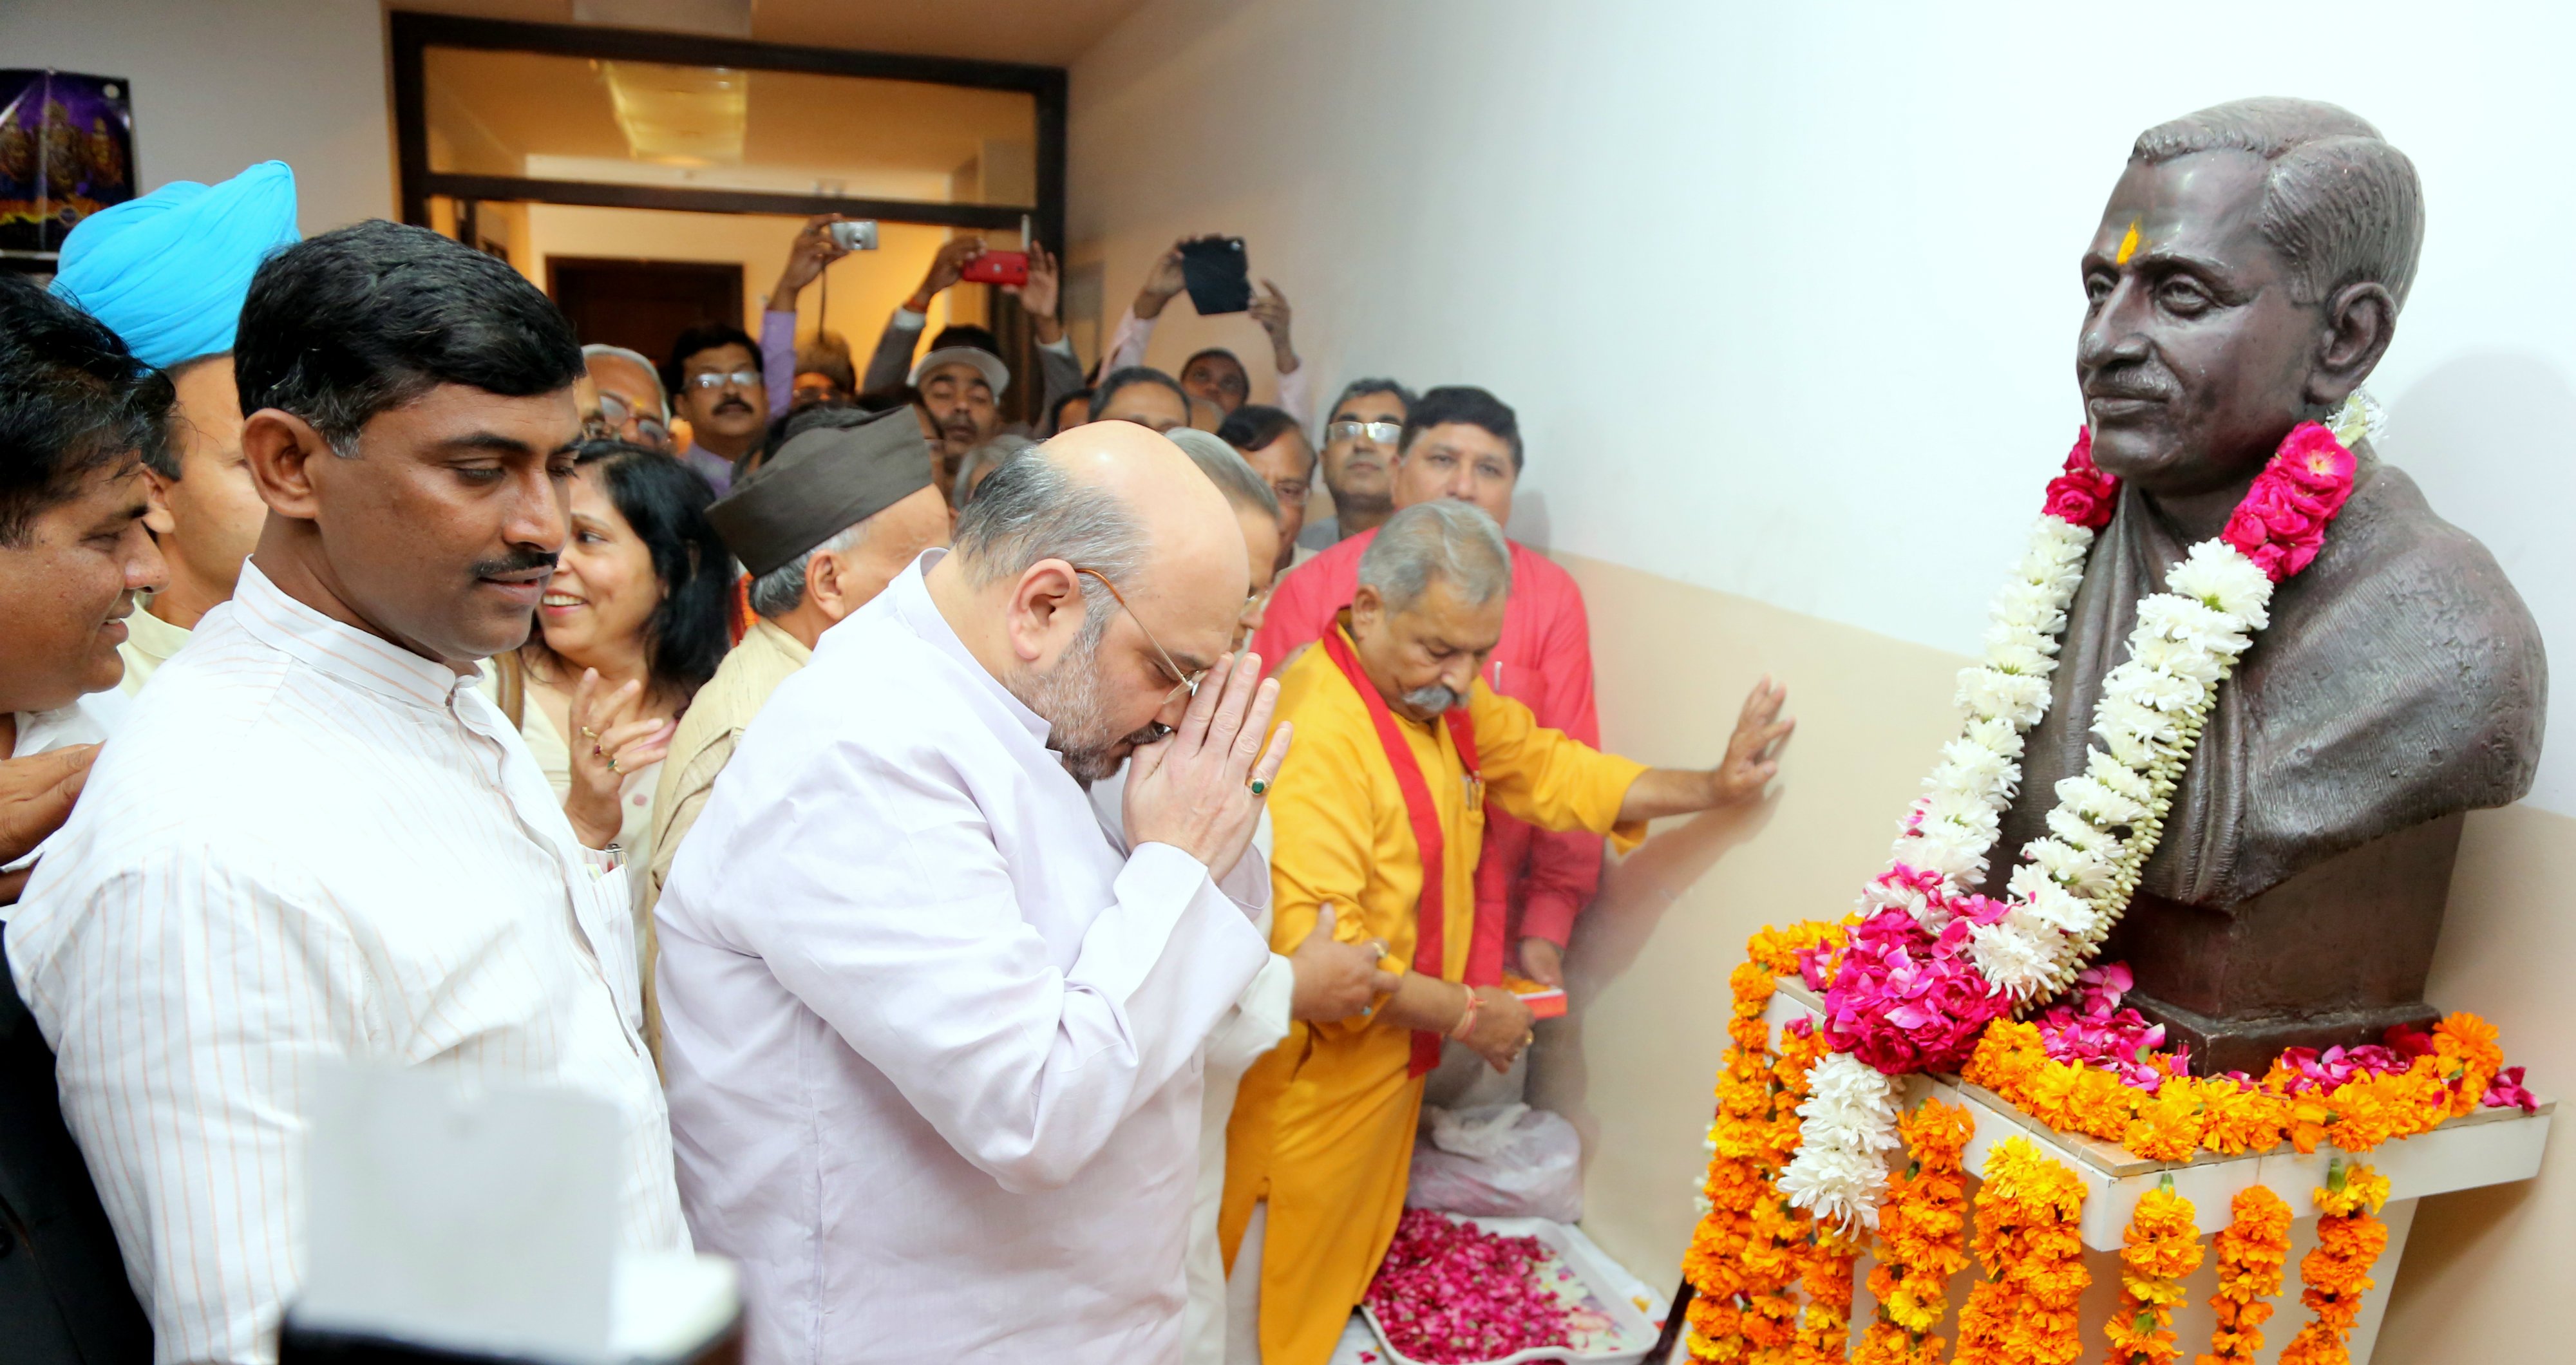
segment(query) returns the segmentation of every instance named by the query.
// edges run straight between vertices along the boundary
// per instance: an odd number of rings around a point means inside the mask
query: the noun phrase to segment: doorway
[[[604,343],[629,348],[649,357],[663,357],[684,330],[714,320],[736,324],[744,315],[744,267],[736,264],[618,259],[550,255],[545,258],[545,288],[585,343]]]

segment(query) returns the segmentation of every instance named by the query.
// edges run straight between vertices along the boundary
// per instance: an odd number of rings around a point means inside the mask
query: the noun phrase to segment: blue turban
[[[64,242],[51,292],[78,305],[116,332],[140,360],[160,368],[233,350],[239,315],[256,268],[276,249],[298,242],[294,174],[285,163],[267,160],[215,186],[176,181],[143,196],[93,214],[75,226]]]

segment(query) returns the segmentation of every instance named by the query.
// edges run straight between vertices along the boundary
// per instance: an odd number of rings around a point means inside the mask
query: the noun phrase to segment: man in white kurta
[[[683,1203],[701,1246],[742,1262],[751,1359],[760,1362],[1024,1360],[1148,1363],[1178,1360],[1187,1218],[1198,1170],[1201,1044],[1271,956],[1254,923],[1268,895],[1245,848],[1284,739],[1252,763],[1272,692],[1241,666],[1215,671],[1194,702],[1187,688],[1223,656],[1249,565],[1224,503],[1169,442],[1126,423],[1082,427],[993,476],[957,529],[958,551],[928,553],[873,602],[823,635],[808,667],[786,682],[752,724],[677,861],[658,909],[664,1048]],[[1040,545],[996,528],[1044,522],[1048,467],[1113,498],[1057,519],[1067,528],[1124,519],[1148,548],[1123,557],[1101,536]],[[1074,773],[1102,778],[1132,751],[1127,852],[1107,839]],[[1195,801],[1224,815],[1221,838],[1173,834],[1169,800],[1183,762],[1208,778]],[[1127,606],[1088,585],[1092,554],[1125,560],[1104,571]],[[1178,722],[1169,742],[1137,749],[1143,724]]]

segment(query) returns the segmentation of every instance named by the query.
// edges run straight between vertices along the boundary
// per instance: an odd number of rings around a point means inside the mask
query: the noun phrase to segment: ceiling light
[[[750,72],[737,69],[604,60],[597,64],[611,96],[614,115],[635,160],[681,165],[739,163],[743,158]]]

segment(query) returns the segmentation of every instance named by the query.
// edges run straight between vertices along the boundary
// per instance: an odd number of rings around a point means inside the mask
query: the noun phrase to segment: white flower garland
[[[2167,590],[2141,599],[2126,660],[2105,675],[2091,730],[2103,743],[2088,749],[2085,771],[2055,784],[2059,805],[2045,817],[2049,834],[2028,843],[2010,878],[2004,916],[1970,930],[1970,957],[1991,986],[2024,1007],[2067,989],[2123,914],[2163,833],[2172,798],[2224,682],[2267,618],[2274,582],[2250,559],[2220,538],[2195,544],[2167,576]],[[1945,746],[1894,847],[1890,875],[1873,881],[1860,900],[1864,916],[1900,905],[1930,932],[1948,924],[1941,902],[1984,880],[2001,819],[2017,792],[2027,733],[2047,712],[2060,641],[2095,533],[2043,514],[2012,577],[1991,604],[1985,661],[1960,673],[1963,733]],[[1778,1182],[1787,1199],[1823,1220],[1874,1227],[1886,1177],[1885,1155],[1899,1146],[1897,1081],[1847,1053],[1829,1052],[1814,1066],[1812,1095],[1800,1105],[1802,1143]],[[2347,449],[2381,428],[2377,404],[2356,392],[2329,425]],[[1937,874],[1938,896],[1902,874]]]

